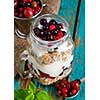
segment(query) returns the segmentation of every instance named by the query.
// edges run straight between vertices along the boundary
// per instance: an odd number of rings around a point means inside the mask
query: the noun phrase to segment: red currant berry
[[[32,9],[34,14],[35,9],[33,8]]]
[[[29,18],[33,16],[33,10],[31,8],[27,7],[24,9],[24,16],[27,18]]]
[[[18,17],[18,13],[16,12],[15,11],[14,16]]]
[[[65,84],[64,83],[64,82],[62,82],[60,83],[63,88]]]
[[[77,82],[73,87],[73,88],[77,90],[80,86]]]
[[[80,89],[80,87],[77,87],[77,91],[81,90]]]
[[[59,88],[60,85],[59,84],[55,84],[55,87],[58,88]]]
[[[23,8],[19,8],[19,10],[21,13],[24,9]]]
[[[68,90],[70,87],[71,87],[69,82],[68,84],[67,82],[66,86]]]
[[[35,16],[38,12],[36,11],[35,11],[33,12]]]
[[[71,84],[72,89],[74,86],[76,86],[77,82],[76,81],[72,81]]]
[[[65,79],[64,79],[61,81],[65,84],[67,84],[69,82]],[[58,35],[59,35],[59,34],[58,33]]]
[[[58,89],[57,93],[60,97],[61,94],[61,91],[59,90]]]
[[[32,0],[27,0],[27,2],[32,2]]]
[[[28,0],[23,0],[23,2],[28,2]]]
[[[49,28],[50,31],[54,30],[56,28],[55,25],[50,25]]]
[[[65,83],[63,87],[66,88],[66,87]]]
[[[60,86],[57,88],[60,90],[62,90],[62,87]]]
[[[39,6],[37,6],[36,9],[38,12],[40,11],[41,7]]]
[[[74,90],[73,88],[72,93],[74,96],[77,92],[77,90],[75,89]]]
[[[19,17],[22,18],[23,17],[23,13],[19,13]]]
[[[63,88],[62,91],[63,93],[67,93],[68,92],[67,88]]]
[[[18,4],[18,1],[16,0],[14,0],[14,7],[16,8]]]
[[[62,95],[65,99],[67,96],[67,94],[62,94]]]

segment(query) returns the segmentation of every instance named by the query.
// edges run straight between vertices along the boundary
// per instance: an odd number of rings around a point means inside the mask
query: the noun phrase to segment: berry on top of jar
[[[14,15],[15,17],[24,18],[30,18],[39,13],[41,9],[41,4],[40,0],[14,0]]]
[[[33,28],[33,30],[36,36],[41,39],[47,41],[53,41],[61,39],[66,33],[64,29],[64,27],[63,23],[58,22],[54,19],[50,19],[48,22],[48,19],[44,18],[43,18],[41,19],[40,20],[39,25],[37,27]]]

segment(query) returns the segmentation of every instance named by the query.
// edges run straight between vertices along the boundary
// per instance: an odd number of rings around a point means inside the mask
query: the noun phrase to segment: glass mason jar
[[[40,82],[45,85],[48,85],[53,83],[64,78],[65,77],[67,77],[70,73],[72,69],[70,66],[71,66],[71,63],[73,59],[72,51],[73,45],[72,40],[70,36],[69,26],[67,22],[68,21],[65,21],[62,17],[52,14],[46,14],[44,15],[43,15],[35,19],[31,26],[30,31],[30,33],[27,39],[28,39],[30,46],[28,50],[28,53],[27,51],[23,52],[23,54],[21,56],[22,59],[27,59],[31,65],[31,70],[32,68],[31,73],[32,73],[30,77],[29,75],[29,73],[27,78],[32,77],[32,75],[37,77],[39,81]],[[48,20],[49,18],[49,20],[53,19],[57,22],[59,23],[63,23],[64,29],[65,33],[66,32],[62,38],[58,39],[59,40],[49,41],[43,40],[36,36],[33,30],[33,29],[39,25],[40,21],[42,18],[46,18]],[[71,46],[72,46],[70,51],[72,52],[70,52],[68,51],[67,50],[68,49],[66,43],[66,41],[67,41],[70,40]],[[46,55],[44,54],[49,55],[43,60],[46,61],[48,62],[46,63],[41,63],[41,62],[43,59],[43,55]],[[68,60],[68,63],[67,65],[66,62],[67,60],[65,59],[68,53],[68,56],[70,53],[70,56],[71,60]],[[60,47],[60,51],[62,49],[62,50],[62,52],[56,51],[59,50],[55,48],[58,48],[63,45],[64,42],[66,44],[61,49]],[[56,67],[57,75],[56,72],[53,72],[52,73],[52,69],[54,71],[54,67]],[[57,57],[62,57],[60,62],[59,58],[56,59]],[[43,77],[45,77],[45,78],[41,78],[40,74],[42,74]],[[51,60],[55,60],[54,62],[50,62]],[[63,67],[63,65],[65,66],[66,63],[67,69],[66,67]],[[48,59],[48,57],[50,58],[50,57],[54,59]],[[46,73],[45,71],[44,73],[44,70],[49,72]],[[51,72],[51,76],[49,73],[50,72]],[[66,54],[66,50],[68,52]],[[54,52],[54,56],[52,55]],[[55,63],[56,61],[57,60],[57,62],[56,64]],[[61,65],[57,64],[58,63],[61,63],[59,64]],[[51,64],[55,64],[55,65],[53,65]],[[68,42],[67,44],[69,44]],[[50,71],[49,69],[50,67]],[[37,66],[39,67],[36,67]],[[44,69],[41,69],[42,68]]]

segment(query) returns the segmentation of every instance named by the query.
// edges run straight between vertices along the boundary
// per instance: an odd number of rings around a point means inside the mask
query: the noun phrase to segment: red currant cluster
[[[47,19],[43,18],[40,20],[40,23],[42,27],[43,28],[35,27],[33,30],[36,36],[43,40],[48,41],[52,41],[61,39],[66,33],[67,32],[61,30],[64,28],[64,25],[61,23],[56,22],[54,19],[52,19],[48,22],[47,23]]]
[[[14,16],[22,18],[30,18],[34,16],[35,15],[40,12],[41,8],[41,2],[38,0],[14,0]]]
[[[55,88],[57,89],[57,95],[59,96],[63,96],[64,98],[69,97],[76,95],[76,94],[80,89],[80,83],[81,83],[79,79],[77,79],[71,82],[68,82],[68,81],[64,79],[62,80],[58,83],[55,84]]]

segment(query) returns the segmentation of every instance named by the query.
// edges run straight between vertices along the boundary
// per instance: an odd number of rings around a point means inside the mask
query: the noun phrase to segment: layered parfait
[[[21,60],[23,60],[27,61],[26,67],[30,70],[30,76],[31,76],[35,75],[42,84],[47,85],[51,84],[57,81],[62,79],[67,76],[68,76],[72,69],[71,66],[71,64],[73,60],[73,45],[69,30],[68,24],[63,18],[56,15],[50,14],[46,14],[37,18],[32,25],[30,35],[28,39],[29,43],[30,43],[30,47],[28,51],[24,51],[21,55]],[[23,56],[23,55],[27,55],[28,56]]]

